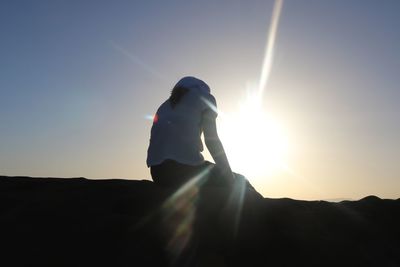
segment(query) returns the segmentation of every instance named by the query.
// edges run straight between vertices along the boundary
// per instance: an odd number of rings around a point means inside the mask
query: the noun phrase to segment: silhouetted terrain
[[[0,176],[0,214],[1,266],[168,266],[200,263],[206,266],[400,266],[400,200],[384,200],[371,195],[358,201],[344,201],[337,203],[321,201],[303,201],[288,199],[261,199],[252,193],[246,193],[243,197],[230,195],[226,188],[208,188],[201,191],[194,187],[174,195],[172,189],[159,188],[149,181],[103,180],[14,177]]]

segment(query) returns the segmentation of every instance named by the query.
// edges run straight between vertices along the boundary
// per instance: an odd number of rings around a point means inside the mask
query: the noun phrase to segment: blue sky
[[[150,175],[145,165],[146,152],[151,124],[145,116],[153,113],[178,79],[186,75],[198,76],[208,82],[218,102],[219,109],[225,112],[233,111],[245,93],[246,84],[257,81],[260,75],[273,1],[41,1],[1,1],[0,6],[0,173],[6,175],[106,178],[149,179]],[[265,196],[280,197],[286,196],[306,199],[343,197],[356,198],[371,194],[391,198],[400,197],[396,188],[400,188],[400,139],[399,74],[400,66],[400,2],[395,0],[374,1],[366,0],[331,1],[311,0],[288,0],[284,2],[278,29],[273,66],[270,81],[264,95],[265,107],[286,125],[291,145],[289,165],[301,180],[283,174],[267,179],[248,177]]]

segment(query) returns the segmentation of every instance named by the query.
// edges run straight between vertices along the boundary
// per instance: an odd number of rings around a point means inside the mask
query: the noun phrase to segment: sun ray
[[[288,149],[288,141],[282,126],[274,117],[272,113],[267,113],[263,106],[263,94],[268,84],[273,63],[274,51],[279,22],[281,15],[283,4],[283,0],[275,0],[268,31],[264,57],[259,80],[257,85],[247,89],[247,98],[241,104],[238,112],[231,114],[226,114],[220,119],[222,120],[220,131],[229,160],[234,170],[251,177],[270,176],[278,170],[284,171],[286,165],[286,156]]]
[[[263,93],[266,88],[270,75],[272,67],[274,54],[274,50],[279,21],[282,9],[283,4],[283,0],[276,0],[274,4],[269,30],[268,36],[266,44],[264,59],[260,76],[258,93],[261,100]]]
[[[129,51],[125,48],[115,42],[116,41],[109,40],[110,45],[113,47],[115,51],[117,51],[128,58],[131,61],[142,68],[144,71],[148,72],[151,76],[159,79],[164,81],[168,81],[167,77],[161,73],[157,70],[156,70],[137,56]]]

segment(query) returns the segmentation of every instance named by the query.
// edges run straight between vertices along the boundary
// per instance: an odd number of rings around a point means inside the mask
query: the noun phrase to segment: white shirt
[[[152,166],[160,164],[167,159],[174,160],[180,163],[190,165],[198,165],[204,162],[204,158],[202,154],[203,146],[201,139],[202,127],[201,128],[202,113],[210,108],[217,117],[216,106],[216,100],[211,94],[202,90],[197,90],[192,88],[184,95],[176,106],[172,108],[169,100],[165,101],[158,109],[153,122],[149,147],[147,157],[147,166]]]

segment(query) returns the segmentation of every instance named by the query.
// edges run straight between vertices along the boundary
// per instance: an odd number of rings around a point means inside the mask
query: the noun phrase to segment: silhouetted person
[[[194,77],[187,76],[181,79],[173,88],[170,96],[158,109],[153,121],[151,132],[150,144],[148,150],[147,161],[147,165],[151,170],[152,179],[159,185],[172,186],[178,186],[183,184],[193,178],[201,176],[201,180],[206,181],[210,184],[219,185],[228,185],[233,183],[234,177],[223,147],[218,135],[216,125],[217,110],[215,97],[210,93],[210,88],[205,82]],[[216,164],[206,161],[201,153],[203,150],[203,144],[201,138],[201,133],[204,133],[204,141]]]
[[[197,266],[204,261],[204,266],[209,266],[208,261],[216,263],[224,261],[231,254],[230,245],[236,233],[245,194],[249,189],[259,195],[243,176],[232,172],[222,144],[218,136],[216,125],[217,112],[216,101],[206,83],[194,77],[183,77],[174,87],[169,98],[158,109],[154,117],[151,132],[150,144],[148,149],[147,164],[150,168],[153,181],[159,185],[178,189],[163,205],[159,220],[161,221],[164,244],[170,263],[174,266]],[[202,153],[203,145],[201,138],[203,132],[204,141],[216,164],[204,160]],[[213,190],[201,190],[217,186],[227,187],[229,190],[218,190],[218,197],[212,194]]]

